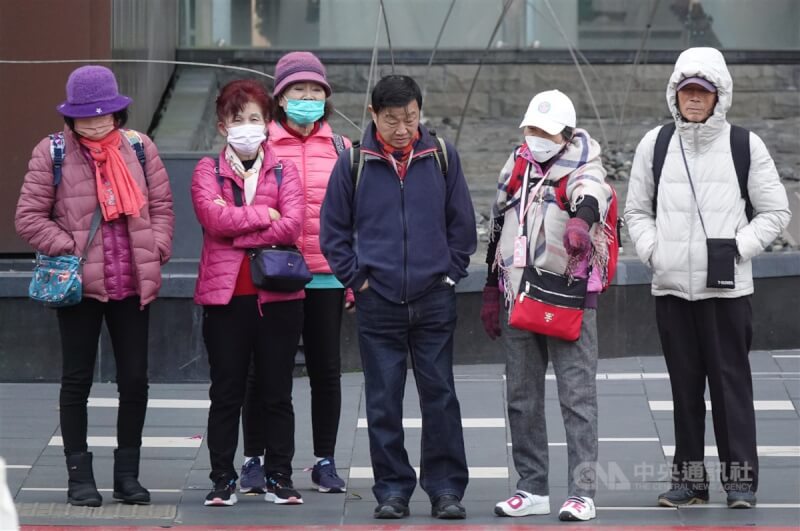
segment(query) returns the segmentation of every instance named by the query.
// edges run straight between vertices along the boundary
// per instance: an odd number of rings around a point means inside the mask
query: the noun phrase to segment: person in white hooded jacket
[[[732,99],[732,80],[721,52],[712,48],[690,48],[679,55],[666,90],[667,103],[676,126],[669,141],[657,189],[654,180],[654,154],[660,126],[648,132],[636,148],[624,216],[638,256],[652,271],[652,293],[656,298],[656,320],[671,383],[674,406],[675,449],[671,489],[658,497],[659,505],[674,506],[708,502],[708,475],[704,465],[705,386],[708,379],[722,481],[730,508],[754,507],[759,480],[751,372],[748,357],[752,336],[751,298],[753,286],[751,259],[769,246],[790,221],[787,196],[766,146],[756,134],[749,132],[750,163],[746,190],[755,215],[749,219],[733,160],[731,126],[726,118]]]

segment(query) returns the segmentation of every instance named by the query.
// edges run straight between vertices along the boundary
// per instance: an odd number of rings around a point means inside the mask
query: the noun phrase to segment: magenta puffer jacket
[[[133,258],[127,226],[127,218],[123,217],[110,222],[104,222],[101,227],[103,241],[104,261],[104,273],[105,287],[110,300],[121,300],[137,294]]]
[[[300,179],[295,165],[290,161],[281,161],[283,178],[279,190],[274,171],[278,161],[265,141],[262,145],[264,152],[264,160],[258,179],[256,194],[251,205],[235,206],[232,185],[243,188],[243,181],[231,168],[225,159],[223,150],[218,158],[219,172],[224,181],[221,188],[215,170],[216,161],[209,157],[201,159],[194,170],[191,189],[193,205],[199,222],[204,231],[202,252],[194,300],[199,305],[224,305],[229,303],[233,295],[238,274],[247,249],[272,245],[293,245],[300,233],[304,214],[303,198]],[[301,299],[305,297],[304,290],[290,293],[270,292],[259,290],[258,303]],[[275,222],[270,219],[268,208],[272,208],[280,212],[281,218]],[[216,203],[220,198],[224,200],[225,206]]]
[[[65,155],[62,167],[62,180],[58,187],[54,186],[53,168],[49,138],[45,138],[34,148],[17,205],[15,223],[17,233],[39,252],[49,255],[82,254],[85,260],[82,275],[84,296],[105,302],[110,299],[106,285],[103,235],[97,235],[86,249],[91,220],[98,204],[94,166],[84,153],[75,133],[65,126]],[[120,134],[120,150],[131,174],[144,193],[146,204],[139,217],[126,216],[125,220],[135,275],[135,287],[143,306],[151,302],[156,298],[161,285],[161,267],[171,256],[174,221],[173,202],[168,176],[154,144],[146,135],[140,133],[146,157],[147,181],[135,153],[128,141]]]
[[[314,273],[331,273],[331,269],[321,251],[319,242],[320,226],[320,212],[332,169],[338,158],[338,154],[333,144],[333,131],[326,122],[322,122],[317,132],[303,141],[290,133],[280,124],[273,121],[268,126],[268,142],[278,159],[293,161],[300,173],[305,203],[305,218],[297,245],[300,249],[309,268]],[[351,142],[344,137],[345,147],[349,149]]]

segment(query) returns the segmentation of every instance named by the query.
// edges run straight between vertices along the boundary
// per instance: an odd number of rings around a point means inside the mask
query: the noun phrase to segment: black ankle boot
[[[138,482],[140,453],[139,448],[122,448],[114,451],[114,479],[113,498],[129,504],[150,504],[150,493]]]
[[[97,489],[93,475],[92,464],[92,453],[88,452],[74,452],[66,455],[66,461],[69,479],[68,484],[68,503],[74,506],[84,506],[97,507],[102,505],[102,497]]]

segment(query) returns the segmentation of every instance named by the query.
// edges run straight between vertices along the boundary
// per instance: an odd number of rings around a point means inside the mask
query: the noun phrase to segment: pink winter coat
[[[291,134],[280,124],[273,121],[268,126],[268,143],[278,159],[292,161],[296,166],[300,174],[305,202],[305,218],[297,244],[300,249],[309,268],[314,273],[331,273],[331,269],[321,251],[319,242],[320,226],[320,211],[332,169],[338,158],[333,142],[333,131],[326,122],[322,122],[318,131],[303,141]],[[345,137],[345,145],[348,149],[352,143]]]
[[[98,205],[94,167],[84,154],[76,136],[69,128],[64,127],[65,153],[62,169],[62,180],[58,187],[54,186],[53,168],[49,138],[45,138],[34,148],[18,201],[15,223],[17,233],[39,252],[53,256],[69,254],[83,254],[85,261],[82,274],[84,296],[105,302],[109,300],[104,269],[104,238],[98,233],[85,253],[92,217]],[[145,193],[146,205],[139,217],[126,216],[127,230],[131,247],[136,286],[142,306],[155,300],[161,285],[161,266],[170,259],[174,226],[173,202],[168,176],[154,144],[146,135],[140,133],[146,157],[147,182],[134,150],[128,141],[121,135],[120,149],[131,175]]]
[[[191,189],[193,205],[199,222],[204,230],[202,252],[194,300],[200,305],[225,305],[231,301],[239,271],[247,249],[272,245],[292,245],[300,234],[304,211],[301,184],[296,167],[291,161],[281,161],[283,178],[279,190],[273,169],[279,161],[264,141],[263,146],[265,154],[253,204],[239,207],[235,205],[232,185],[243,188],[243,180],[237,176],[225,159],[223,150],[219,157],[219,173],[224,182],[221,189],[215,170],[215,160],[209,157],[201,159],[194,170]],[[291,293],[267,292],[259,289],[258,303],[301,299],[305,296],[303,290]],[[271,221],[268,207],[276,209],[282,215],[278,221]],[[213,201],[222,197],[227,205],[223,206]]]

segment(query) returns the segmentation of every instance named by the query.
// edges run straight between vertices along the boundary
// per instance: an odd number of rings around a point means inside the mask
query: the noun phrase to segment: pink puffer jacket
[[[65,126],[65,155],[62,167],[62,179],[58,188],[54,186],[50,140],[46,137],[34,148],[18,201],[15,220],[16,232],[39,252],[49,255],[82,254],[85,259],[83,270],[83,296],[106,302],[109,298],[105,283],[103,238],[97,234],[85,252],[92,218],[98,203],[94,168],[84,154],[75,134]],[[147,182],[134,150],[121,134],[120,150],[131,174],[145,194],[146,204],[139,218],[127,216],[127,229],[132,249],[136,283],[142,306],[155,300],[161,285],[161,265],[167,262],[171,255],[174,220],[172,197],[168,176],[154,144],[146,135],[140,133],[146,157]]]
[[[292,245],[297,239],[303,222],[304,210],[301,184],[296,167],[291,161],[281,161],[283,178],[279,191],[274,171],[278,161],[266,142],[262,143],[265,153],[254,199],[251,205],[235,206],[232,186],[244,187],[242,179],[234,173],[225,159],[223,150],[219,157],[219,173],[224,182],[221,189],[215,170],[216,161],[209,157],[201,159],[194,170],[191,189],[193,205],[199,222],[204,230],[202,252],[194,300],[200,305],[226,305],[231,300],[239,271],[247,249],[271,245]],[[260,289],[258,299],[260,303],[302,299],[305,295],[303,290],[291,293],[266,292]],[[271,221],[268,210],[270,206],[282,214],[279,220]],[[220,197],[226,202],[225,206],[215,203]]]
[[[300,174],[305,202],[305,218],[297,245],[300,249],[312,273],[331,273],[331,269],[321,251],[319,242],[320,226],[320,212],[332,169],[338,158],[333,142],[333,131],[325,121],[316,133],[303,141],[291,134],[280,124],[273,121],[269,124],[268,141],[277,158],[294,162]],[[345,145],[348,149],[351,144],[349,140],[344,138]]]

